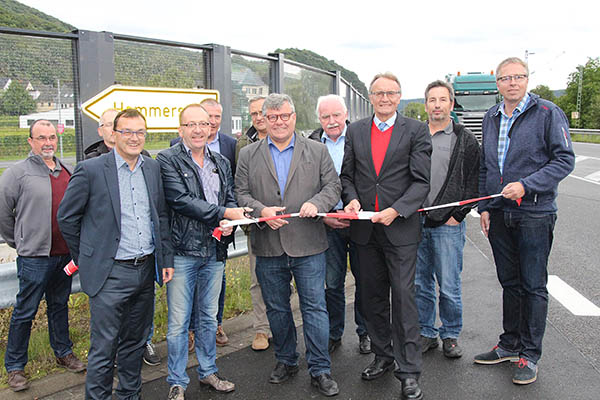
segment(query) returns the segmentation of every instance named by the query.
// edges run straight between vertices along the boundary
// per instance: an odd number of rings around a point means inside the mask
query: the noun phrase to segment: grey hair
[[[103,118],[106,113],[114,111],[114,112],[119,113],[120,110],[113,108],[109,108],[105,110],[102,113],[98,122],[100,128],[103,124]],[[109,121],[112,122],[114,121]]]
[[[427,102],[429,91],[434,88],[439,87],[443,87],[447,89],[449,93],[450,101],[454,103],[454,91],[451,85],[448,83],[444,81],[440,80],[436,80],[427,85],[426,89],[425,90],[425,102]]]
[[[387,71],[389,72],[380,73],[376,74],[372,80],[369,87],[369,93],[374,83],[374,82],[380,78],[385,78],[394,81],[398,84],[400,93],[402,92],[401,85],[398,78],[391,72]]]
[[[317,117],[320,117],[319,107],[323,101],[331,100],[335,100],[339,102],[339,103],[342,107],[345,113],[346,111],[347,113],[347,107],[344,99],[342,96],[335,94],[330,94],[328,95],[320,96],[317,101],[316,109],[316,113]]]
[[[529,76],[529,70],[528,65],[524,61],[517,57],[509,57],[502,61],[501,61],[496,69],[496,75],[498,78],[501,69],[507,65],[510,64],[519,64],[525,68],[527,76]]]
[[[273,93],[268,95],[263,104],[262,111],[263,115],[267,116],[266,115],[267,110],[279,110],[286,102],[290,105],[292,113],[295,113],[295,108],[291,97],[285,94]]]
[[[249,106],[255,102],[266,99],[266,96],[257,96],[252,98],[251,98],[248,103]]]

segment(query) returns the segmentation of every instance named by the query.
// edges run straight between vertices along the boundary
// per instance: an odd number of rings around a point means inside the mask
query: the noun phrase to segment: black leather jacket
[[[209,247],[212,243],[217,242],[217,261],[226,259],[228,245],[233,239],[234,235],[224,236],[219,243],[212,236],[213,230],[223,218],[226,208],[238,207],[233,192],[233,178],[229,161],[219,154],[208,150],[208,155],[215,165],[220,179],[220,186],[217,204],[208,203],[205,198],[200,177],[191,156],[187,154],[184,144],[180,142],[176,145],[159,153],[156,158],[160,165],[166,201],[171,209],[171,239],[176,255],[205,257],[209,256]]]

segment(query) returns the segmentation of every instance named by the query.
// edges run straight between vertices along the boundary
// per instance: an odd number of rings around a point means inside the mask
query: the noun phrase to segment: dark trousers
[[[64,357],[72,352],[72,343],[69,337],[68,310],[68,301],[71,291],[72,278],[64,273],[62,269],[70,260],[69,254],[62,256],[38,257],[17,257],[17,273],[19,281],[19,290],[11,319],[5,355],[5,365],[7,372],[24,369],[28,359],[27,355],[32,323],[38,310],[41,299],[45,295],[47,307],[48,327],[50,343],[56,357]]]
[[[387,238],[382,225],[375,223],[369,242],[365,245],[357,245],[360,274],[362,305],[362,314],[366,321],[367,329],[372,342],[372,350],[376,357],[388,360],[395,360],[398,366],[395,374],[399,379],[419,377],[422,369],[422,361],[420,345],[420,331],[415,296],[415,269],[418,244],[395,246]]]
[[[149,257],[144,264],[136,266],[115,262],[105,284],[97,295],[89,299],[91,317],[90,326],[90,348],[88,356],[88,370],[86,380],[86,399],[112,400],[113,368],[116,355],[118,359],[118,374],[119,384],[115,394],[118,399],[139,399],[141,391],[141,373],[143,352],[153,317],[154,287],[154,276],[155,272],[154,257]]]
[[[547,264],[553,240],[553,231],[557,214],[512,213],[493,210],[490,214],[489,239],[493,253],[499,281],[503,289],[503,332],[500,336],[499,346],[506,350],[519,352],[520,356],[534,362],[539,360],[542,350],[542,342],[545,330],[548,305],[547,278]]]

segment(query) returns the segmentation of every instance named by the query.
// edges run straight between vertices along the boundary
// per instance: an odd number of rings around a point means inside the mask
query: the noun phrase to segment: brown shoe
[[[192,330],[188,331],[188,352],[190,353],[194,351],[195,347],[195,345],[194,334]]]
[[[219,392],[226,393],[231,392],[235,390],[235,384],[219,377],[217,374],[212,374],[198,381],[203,385],[209,386]]]
[[[56,359],[59,366],[63,367],[69,371],[77,373],[86,370],[86,365],[79,360],[72,352],[66,356],[61,358],[57,357]]]
[[[216,345],[221,347],[227,345],[229,341],[227,336],[224,331],[222,325],[219,325],[217,329],[216,336]]]
[[[269,346],[268,335],[258,332],[255,335],[251,348],[256,351],[262,351],[267,350]]]
[[[29,388],[29,383],[27,378],[25,375],[23,370],[17,370],[8,372],[8,384],[11,389],[15,392],[25,390]]]

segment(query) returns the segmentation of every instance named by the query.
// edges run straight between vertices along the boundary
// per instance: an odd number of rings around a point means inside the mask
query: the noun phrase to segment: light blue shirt
[[[375,123],[375,124],[378,128],[381,122],[385,122],[388,128],[392,127],[394,125],[397,118],[397,111],[392,117],[385,121],[382,121],[375,115],[373,119]]]
[[[272,141],[270,137],[267,137],[267,141],[277,175],[280,192],[280,196],[283,201],[284,197],[284,193],[286,185],[293,154],[295,142],[295,131],[290,142],[281,152]]]
[[[335,142],[329,138],[329,137],[325,131],[320,139],[326,146],[331,157],[333,161],[336,172],[339,177],[341,170],[344,153],[345,140],[345,136],[347,129],[347,125],[345,125],[344,129],[340,135]],[[344,208],[341,199],[334,208],[335,210]]]
[[[498,140],[498,163],[501,176],[503,172],[503,167],[510,143],[510,138],[508,134],[516,118],[521,114],[528,104],[530,97],[528,93],[526,93],[522,100],[517,106],[510,117],[506,114],[504,100],[500,105],[496,114],[500,113],[501,117]]]
[[[131,171],[126,161],[116,151],[112,151],[115,155],[119,188],[121,219],[121,235],[115,259],[124,260],[142,256],[150,254],[154,252],[154,246],[150,206],[148,193],[142,169],[143,157],[139,156],[133,171]]]
[[[218,205],[218,197],[220,189],[220,180],[218,172],[215,165],[210,158],[207,147],[204,148],[204,156],[203,167],[192,157],[192,153],[185,143],[184,144],[186,151],[196,166],[205,198],[205,200],[209,203]]]
[[[209,143],[207,143],[208,148],[212,151],[217,153],[221,154],[220,147],[219,138],[220,132],[218,131],[215,136],[214,140]]]

